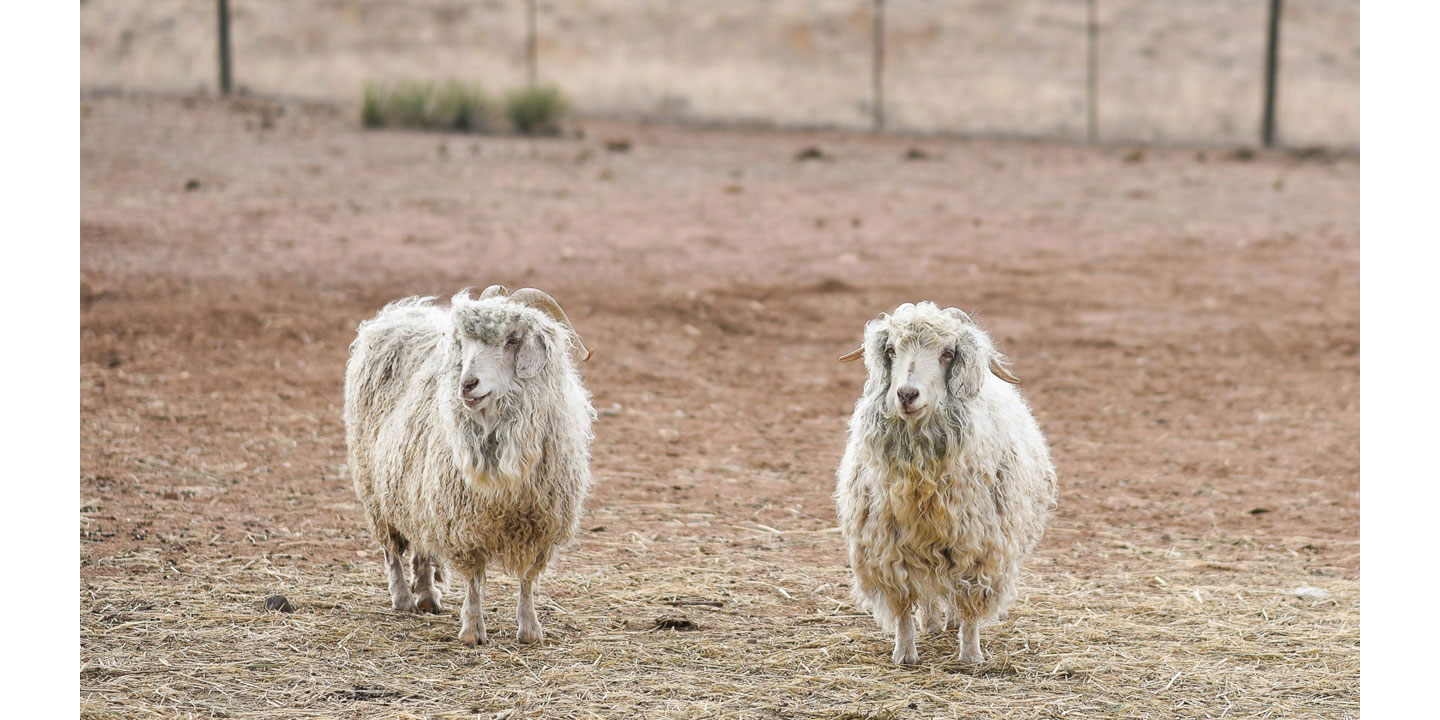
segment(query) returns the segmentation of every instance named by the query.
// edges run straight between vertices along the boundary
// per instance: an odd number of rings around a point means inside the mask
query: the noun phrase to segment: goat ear
[[[962,333],[957,343],[955,356],[949,368],[948,386],[953,395],[965,401],[975,398],[979,393],[984,383],[986,370],[979,357],[980,349],[969,334]]]
[[[537,331],[531,334],[523,341],[517,354],[516,365],[516,375],[522,379],[529,379],[538,374],[545,365],[548,347],[543,333]]]

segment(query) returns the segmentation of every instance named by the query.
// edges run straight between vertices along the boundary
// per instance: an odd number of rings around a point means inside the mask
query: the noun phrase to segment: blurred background
[[[537,80],[557,85],[583,117],[808,128],[884,129],[904,132],[1190,144],[1261,144],[1272,6],[1271,0],[886,0],[736,0],[721,3],[672,0],[408,0],[315,0],[299,3],[270,0],[85,0],[81,12],[81,86],[90,91],[214,92],[219,88],[218,7],[228,3],[234,91],[269,96],[359,103],[366,82],[456,78],[498,91]],[[1357,0],[1291,0],[1278,16],[1274,69],[1274,141],[1280,145],[1352,149],[1359,145],[1359,4]]]

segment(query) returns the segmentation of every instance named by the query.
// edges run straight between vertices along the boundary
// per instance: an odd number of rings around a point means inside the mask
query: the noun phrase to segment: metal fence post
[[[527,75],[528,86],[532,88],[536,86],[538,75],[538,51],[536,31],[536,0],[527,0],[527,39],[526,43]]]
[[[884,48],[884,0],[873,0],[872,25],[872,115],[873,127],[876,132],[881,132],[884,128],[884,106],[883,83]]]
[[[1273,147],[1275,140],[1275,110],[1277,83],[1279,28],[1281,8],[1281,0],[1270,0],[1269,7],[1268,34],[1266,51],[1264,89],[1264,105],[1262,121],[1262,142],[1264,147]]]
[[[219,74],[220,90],[223,95],[231,95],[232,83],[230,34],[229,29],[229,5],[228,0],[218,0],[218,36]]]
[[[1097,0],[1087,0],[1087,77],[1086,81],[1087,109],[1087,141],[1093,143],[1098,139],[1098,35]]]

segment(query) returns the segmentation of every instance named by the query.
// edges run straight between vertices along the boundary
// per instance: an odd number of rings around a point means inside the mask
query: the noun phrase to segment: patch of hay
[[[1290,549],[1304,538],[1263,545],[1230,538],[1180,538],[1169,548],[1147,548],[1055,527],[1028,571],[1028,588],[1007,619],[981,632],[987,661],[976,669],[959,665],[954,636],[923,637],[918,669],[904,669],[889,662],[890,640],[848,601],[848,578],[835,532],[732,526],[659,541],[638,531],[610,539],[588,535],[558,561],[536,595],[548,639],[533,648],[514,641],[515,579],[493,575],[486,606],[491,645],[471,650],[457,642],[459,596],[452,583],[442,616],[403,615],[391,612],[380,568],[373,558],[299,568],[269,553],[166,565],[143,553],[98,560],[82,586],[82,717],[316,717],[933,718],[1357,717],[1359,698],[1359,582],[1342,572],[1310,567]],[[297,606],[294,613],[264,612],[263,598],[281,591]],[[1073,559],[1100,556],[1111,570],[1102,575],[1077,573]],[[1324,586],[1328,598],[1297,597],[1298,584]]]

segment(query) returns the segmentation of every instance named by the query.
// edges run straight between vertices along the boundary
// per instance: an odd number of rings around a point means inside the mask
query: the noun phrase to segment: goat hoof
[[[527,644],[539,643],[544,637],[544,631],[538,624],[532,628],[520,628],[517,633],[517,638],[519,642]]]
[[[488,644],[488,636],[483,630],[477,631],[462,631],[460,637],[460,641],[467,646],[474,647]]]
[[[963,665],[978,665],[984,662],[984,654],[977,650],[975,652],[971,653],[962,652],[959,657],[959,662]]]
[[[430,595],[426,595],[419,598],[416,604],[417,612],[424,613],[438,614],[442,612],[442,607],[439,598]]]
[[[398,612],[412,613],[417,612],[417,605],[414,596],[407,596],[402,598],[392,598],[392,608]]]
[[[908,666],[913,666],[918,664],[918,652],[913,648],[907,650],[897,649],[892,653],[892,660],[898,664]]]

